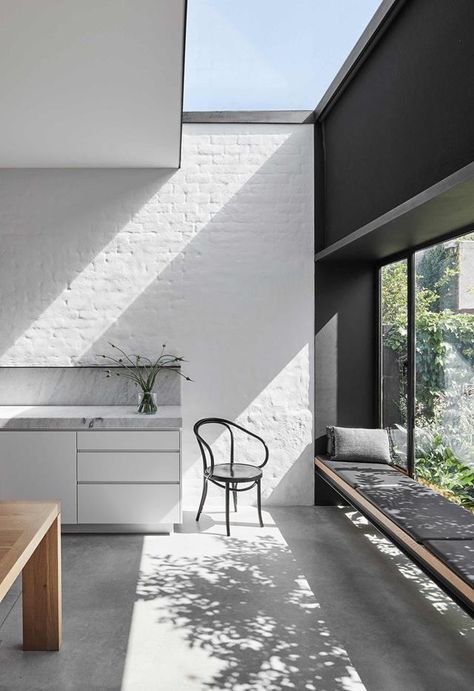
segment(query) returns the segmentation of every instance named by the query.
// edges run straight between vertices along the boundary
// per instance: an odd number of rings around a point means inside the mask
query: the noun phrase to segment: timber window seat
[[[474,612],[474,517],[471,513],[417,482],[392,466],[384,463],[333,461],[326,456],[318,456],[315,460],[315,505],[335,504],[341,496],[356,508],[380,529],[469,610]]]

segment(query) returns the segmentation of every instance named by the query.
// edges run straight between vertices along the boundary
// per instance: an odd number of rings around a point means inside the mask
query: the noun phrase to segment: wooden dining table
[[[8,592],[18,576],[22,573],[23,649],[27,651],[55,651],[60,649],[62,638],[61,561],[60,505],[56,502],[0,501],[0,603]]]

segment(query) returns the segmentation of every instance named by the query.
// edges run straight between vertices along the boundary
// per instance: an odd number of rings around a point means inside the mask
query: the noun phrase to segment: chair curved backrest
[[[211,475],[214,469],[214,455],[211,446],[203,437],[200,433],[201,427],[211,424],[215,424],[223,426],[229,431],[230,437],[230,464],[234,464],[234,448],[235,450],[234,436],[232,428],[238,429],[247,435],[258,440],[263,445],[265,452],[265,456],[263,462],[255,467],[263,468],[266,464],[269,457],[269,451],[267,446],[263,439],[256,434],[248,430],[236,423],[222,418],[203,418],[195,423],[193,430],[199,445],[203,461],[204,471],[210,468]]]

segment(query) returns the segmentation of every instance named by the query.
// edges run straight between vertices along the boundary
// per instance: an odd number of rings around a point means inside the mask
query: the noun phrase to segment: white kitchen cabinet
[[[167,530],[172,524],[181,522],[180,430],[93,430],[77,432],[77,473],[78,525],[85,530],[90,526],[107,526],[110,530],[115,525],[120,526],[127,525],[138,529],[142,526],[154,526]]]
[[[179,522],[180,518],[180,510],[179,485],[173,484],[80,484],[78,488],[79,524],[116,524],[163,525]]]
[[[0,500],[57,500],[61,502],[61,519],[63,523],[72,524],[77,522],[76,501],[76,433],[72,431],[1,431],[0,436]]]
[[[144,527],[168,532],[173,524],[181,522],[181,470],[180,429],[141,430],[58,430],[50,428],[44,431],[30,430],[0,430],[0,500],[59,500],[61,504],[62,522],[68,530],[83,532],[120,529],[140,530]]]

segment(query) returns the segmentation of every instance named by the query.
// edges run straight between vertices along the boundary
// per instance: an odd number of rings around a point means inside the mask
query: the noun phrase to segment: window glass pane
[[[419,252],[415,255],[416,275],[416,346],[415,467],[417,478],[466,508],[474,509],[474,232],[452,241],[439,244]]]
[[[403,468],[407,468],[407,382],[408,350],[408,299],[407,264],[406,259],[383,267],[381,271],[381,283],[382,385],[382,420],[383,426],[389,428],[392,445],[392,452],[396,463]]]

